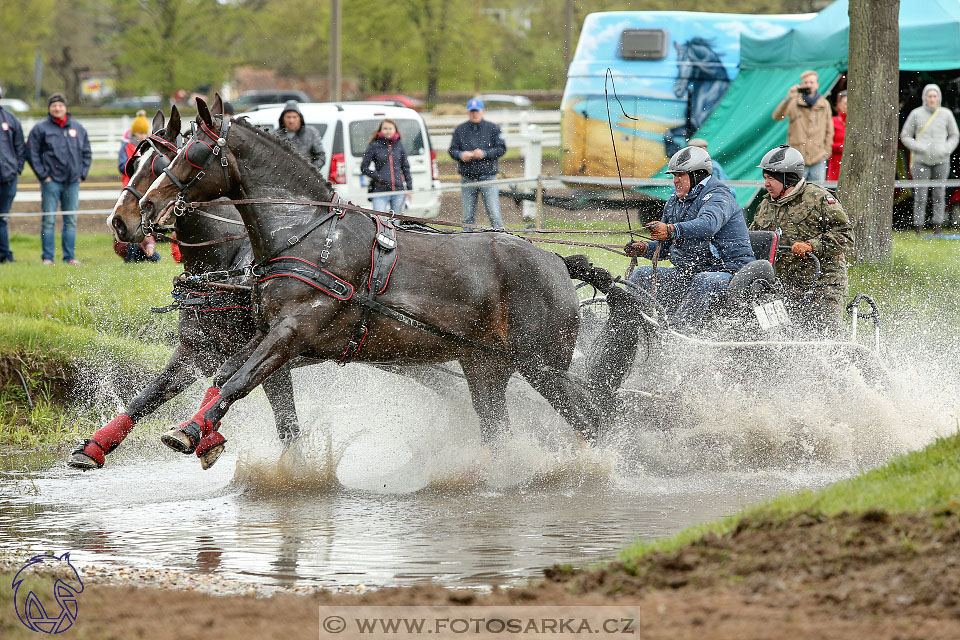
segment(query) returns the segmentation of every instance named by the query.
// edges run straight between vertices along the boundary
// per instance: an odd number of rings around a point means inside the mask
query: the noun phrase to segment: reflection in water
[[[68,549],[77,563],[213,573],[226,578],[277,586],[393,585],[435,581],[452,585],[485,585],[538,576],[542,568],[554,563],[588,564],[612,556],[634,540],[661,537],[783,491],[814,487],[856,473],[859,465],[923,443],[952,429],[952,415],[935,407],[911,416],[908,433],[897,433],[903,411],[878,410],[872,417],[873,437],[857,439],[866,404],[857,406],[860,416],[840,412],[845,424],[832,429],[825,421],[783,421],[775,409],[765,412],[756,394],[739,402],[730,393],[711,402],[712,415],[690,431],[658,432],[624,430],[619,441],[602,450],[580,452],[569,428],[522,384],[511,382],[510,406],[513,429],[503,458],[491,460],[478,443],[476,418],[466,398],[460,403],[441,400],[408,381],[358,367],[321,366],[295,372],[299,407],[307,435],[282,456],[261,391],[236,405],[224,425],[229,450],[211,470],[202,472],[195,457],[166,452],[147,434],[112,454],[105,469],[85,474],[58,466],[0,474],[0,542],[11,554]],[[385,393],[365,395],[369,384],[390,385]],[[819,446],[800,447],[809,431]]]

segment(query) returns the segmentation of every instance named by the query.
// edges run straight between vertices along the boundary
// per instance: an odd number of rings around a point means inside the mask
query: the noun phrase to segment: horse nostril
[[[126,231],[126,226],[122,219],[118,217],[113,217],[112,224],[114,228],[118,234],[124,234]]]

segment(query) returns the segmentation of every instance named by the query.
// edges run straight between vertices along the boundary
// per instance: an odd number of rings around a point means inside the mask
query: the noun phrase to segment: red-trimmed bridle
[[[187,212],[185,193],[206,174],[207,166],[213,158],[219,156],[219,162],[224,174],[226,192],[230,190],[230,180],[228,162],[225,152],[230,126],[230,118],[222,116],[220,134],[216,134],[202,119],[199,123],[199,130],[179,152],[177,157],[182,155],[190,165],[198,171],[190,180],[184,183],[174,175],[169,166],[164,168],[163,172],[178,189],[178,194],[173,206],[174,215],[180,216]],[[201,138],[200,133],[209,137],[212,143]]]

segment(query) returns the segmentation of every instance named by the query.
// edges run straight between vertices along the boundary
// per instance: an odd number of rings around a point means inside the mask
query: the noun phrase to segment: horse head
[[[183,204],[188,200],[205,202],[230,195],[231,187],[240,185],[236,157],[230,147],[230,124],[232,120],[223,116],[222,101],[218,93],[210,109],[202,99],[197,99],[198,114],[195,121],[196,128],[193,136],[179,151],[153,182],[139,201],[140,215],[145,227],[150,227],[164,223],[171,215],[182,216],[188,211]]]
[[[718,54],[714,51],[712,42],[699,36],[690,39],[681,45],[674,41],[678,59],[678,74],[674,84],[673,91],[678,98],[684,96],[690,88],[691,83],[706,81],[727,80],[728,76]]]
[[[139,202],[142,195],[169,164],[178,151],[177,141],[180,134],[181,119],[177,107],[173,105],[169,122],[165,124],[163,114],[158,110],[153,120],[151,135],[139,144],[135,153],[128,161],[125,167],[125,174],[131,179],[122,191],[107,221],[108,226],[120,242],[141,242],[145,237],[144,222],[140,215]]]

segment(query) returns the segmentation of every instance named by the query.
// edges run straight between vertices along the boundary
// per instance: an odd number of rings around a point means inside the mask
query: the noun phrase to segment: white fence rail
[[[511,111],[493,112],[487,114],[488,119],[498,124],[504,134],[508,148],[517,148],[527,145],[532,137],[540,141],[541,146],[558,147],[560,143],[560,111]],[[104,118],[90,117],[77,118],[87,131],[90,140],[93,157],[97,159],[112,159],[117,157],[124,134],[129,130],[133,119],[128,116]],[[466,115],[434,116],[428,114],[424,116],[433,146],[439,155],[449,147],[451,135],[455,127],[466,120]],[[25,137],[37,121],[34,117],[22,120]]]

